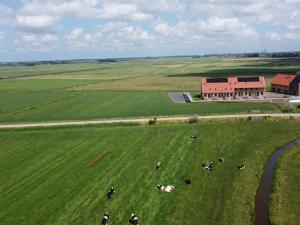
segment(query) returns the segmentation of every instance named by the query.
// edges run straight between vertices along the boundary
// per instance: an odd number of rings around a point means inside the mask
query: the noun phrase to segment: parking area
[[[172,102],[177,103],[185,104],[186,102],[186,100],[184,96],[184,92],[169,92],[168,95]]]

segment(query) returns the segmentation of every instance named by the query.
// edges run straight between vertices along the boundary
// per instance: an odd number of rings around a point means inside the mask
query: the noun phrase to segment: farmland
[[[0,121],[5,122],[40,121],[77,120],[104,118],[138,117],[151,116],[186,115],[203,114],[201,115],[216,114],[221,114],[270,112],[276,111],[275,107],[269,104],[232,103],[222,104],[175,104],[171,102],[166,93],[162,92],[100,92],[90,91],[86,92],[62,91],[56,92],[48,91],[46,92],[32,92],[26,93],[23,92],[5,93],[0,97],[2,113],[0,115]]]
[[[149,225],[178,224],[198,225],[203,224],[254,224],[254,203],[255,195],[264,163],[270,153],[287,142],[300,136],[300,122],[281,122],[261,121],[259,122],[206,122],[190,125],[130,126],[93,126],[81,128],[76,127],[14,130],[1,131],[0,136],[0,184],[0,224],[20,225],[47,224],[99,224],[100,217],[106,209],[110,212],[113,224],[127,224],[130,213],[134,212],[139,215],[141,223]],[[170,193],[158,193],[154,187],[158,184],[173,184],[176,189]],[[211,159],[216,165],[214,170],[210,172],[201,169],[201,163]],[[113,184],[116,188],[116,193],[110,201],[104,193]],[[156,161],[162,161],[162,166],[159,172],[155,172],[154,168]],[[239,171],[236,167],[242,163],[246,165],[246,171]],[[183,182],[185,178],[190,178],[193,182],[187,186]],[[225,157],[225,163],[218,163],[218,157]],[[191,140],[190,135],[196,135],[199,139]]]
[[[299,172],[300,162],[300,147],[296,147],[284,155],[278,163],[275,178],[274,192],[272,196],[271,206],[270,211],[271,216],[271,220],[274,225],[281,225],[286,224],[295,225],[299,224],[300,218],[300,190],[299,186],[300,182],[300,176]]]
[[[0,110],[0,122],[21,122],[59,120],[69,120],[92,119],[120,117],[164,116],[171,115],[191,115],[196,114],[203,115],[214,114],[279,112],[279,108],[269,104],[226,104],[222,103],[213,104],[178,105],[171,102],[167,96],[167,91],[190,91],[195,94],[199,93],[201,77],[209,76],[216,77],[232,75],[238,75],[242,76],[264,74],[270,87],[270,80],[277,72],[295,72],[300,71],[300,63],[298,59],[238,58],[196,58],[185,57],[177,58],[141,59],[121,60],[116,62],[88,63],[57,65],[15,66],[0,66]]]
[[[254,223],[254,211],[255,195],[266,159],[275,149],[300,136],[300,123],[296,121],[267,121],[204,122],[192,124],[134,125],[112,125],[31,129],[0,130],[0,224],[22,225],[49,224],[100,224],[100,219],[104,211],[109,210],[111,217],[111,224],[127,224],[131,212],[137,213],[143,225],[179,225],[224,224],[249,225]],[[47,121],[88,120],[98,119],[187,115],[211,115],[279,112],[286,106],[263,103],[213,103],[175,104],[168,97],[168,91],[189,91],[195,98],[199,97],[200,78],[208,76],[217,77],[232,75],[239,75],[243,76],[264,74],[269,88],[271,78],[278,72],[300,72],[300,63],[298,59],[234,58],[199,58],[183,57],[181,58],[135,59],[112,62],[101,62],[55,65],[15,66],[0,66],[0,123],[21,123]],[[278,193],[272,203],[271,212],[276,212],[281,205],[273,202],[287,200],[298,191],[293,189],[283,195],[278,185]],[[160,193],[155,190],[156,184],[172,184],[176,189],[170,193]],[[201,163],[211,160],[215,163],[215,169],[210,172],[201,169]],[[282,171],[288,171],[289,176],[295,174],[290,168],[278,169],[277,185],[284,175]],[[108,200],[105,194],[108,188],[113,185],[117,188],[112,200]],[[279,210],[283,213],[275,215],[274,220],[281,221],[291,212]],[[153,169],[157,161],[162,161],[162,167],[158,173]],[[240,172],[236,167],[242,163],[246,165],[246,170]],[[193,180],[190,185],[183,184],[186,178]],[[286,184],[289,188],[294,185],[290,179]],[[225,157],[225,163],[218,162],[219,157]],[[297,158],[287,156],[283,161]],[[191,139],[191,135],[197,135],[197,139]]]

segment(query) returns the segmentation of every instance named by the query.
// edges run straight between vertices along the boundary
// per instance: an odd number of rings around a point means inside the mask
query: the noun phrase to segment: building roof
[[[206,78],[201,78],[202,82],[201,87],[202,93],[234,93],[234,89],[233,85],[229,81],[230,78],[219,78],[219,80],[215,82],[215,80],[214,79]]]
[[[284,74],[277,74],[273,79],[271,83],[273,84],[271,85],[291,86],[290,85],[296,77],[296,75]]]
[[[295,79],[292,81],[291,85],[294,86],[300,86],[300,75],[296,75]]]
[[[264,88],[266,87],[265,82],[264,76],[258,76],[254,77],[232,77],[235,83],[235,88]]]
[[[263,76],[258,76],[260,77],[238,77],[218,78],[202,78],[202,82],[201,87],[202,93],[234,93],[235,89],[248,88],[265,88],[265,81]]]

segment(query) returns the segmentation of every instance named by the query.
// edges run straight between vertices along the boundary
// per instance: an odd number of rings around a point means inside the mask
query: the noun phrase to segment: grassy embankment
[[[279,160],[277,165],[275,178],[274,191],[272,197],[270,209],[270,213],[272,224],[277,225],[298,225],[300,220],[300,174],[299,170],[300,166],[300,147],[298,146],[283,155],[283,157]]]
[[[220,224],[247,225],[254,224],[254,198],[264,163],[270,153],[287,142],[300,136],[300,122],[278,122],[262,121],[260,122],[225,122],[217,123],[209,122],[191,125],[169,125],[148,127],[134,126],[93,126],[81,128],[61,128],[8,130],[0,132],[0,224],[20,225],[49,224],[95,224],[99,225],[102,213],[107,209],[111,215],[111,224],[127,224],[131,211],[139,215],[141,224],[148,225],[183,225]],[[176,185],[172,193],[159,193],[153,188],[159,183]],[[203,171],[200,164],[208,160],[215,162],[215,169],[211,172]],[[106,199],[105,192],[112,184],[117,191],[111,200]],[[155,172],[154,168],[156,161],[162,161],[162,166],[160,172]],[[246,171],[239,171],[236,167],[242,163],[246,165]],[[184,183],[184,178],[190,178],[193,183],[187,187]],[[219,157],[225,157],[225,163],[218,163]],[[190,135],[197,135],[199,139],[192,141]]]

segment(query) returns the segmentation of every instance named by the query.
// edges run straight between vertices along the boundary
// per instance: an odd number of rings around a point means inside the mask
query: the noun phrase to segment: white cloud
[[[151,13],[164,12],[179,12],[183,11],[186,7],[186,3],[185,5],[184,1],[176,0],[157,0],[153,1],[146,0],[142,1],[137,1],[137,3],[141,3],[139,5],[144,11],[153,12]]]
[[[161,21],[157,22],[154,26],[154,30],[160,34],[166,36],[170,38],[179,38],[183,41],[190,39],[201,39],[205,38],[215,40],[234,40],[247,41],[256,40],[261,36],[255,29],[250,27],[236,18],[227,18],[211,17],[205,20],[199,20],[193,23],[189,23],[182,21],[173,26],[171,26],[165,22]]]
[[[19,34],[16,39],[15,37],[14,44],[16,45],[16,49],[21,52],[31,51],[36,52],[50,52],[54,49],[56,48],[56,43],[58,43],[59,39],[58,35],[52,34],[44,34],[24,33],[19,33]]]
[[[144,21],[153,18],[151,14],[141,11],[138,4],[134,2],[103,1],[93,0],[44,0],[46,1],[38,0],[32,1],[23,1],[23,6],[17,13],[16,17],[19,28],[26,30],[30,29],[41,30],[48,29],[56,24],[63,17],[68,15],[81,18],[108,19],[136,21]]]
[[[23,42],[35,42],[37,38],[36,37],[34,34],[24,34],[22,35],[21,35],[19,40],[21,40]]]
[[[129,19],[135,21],[139,21],[146,20],[152,17],[150,16],[152,15],[145,13],[141,12],[136,4],[112,3],[107,3],[103,4],[102,9],[97,10],[97,14],[99,15],[95,15],[95,17],[102,18],[116,18]]]
[[[52,34],[44,34],[46,35],[42,35],[40,38],[40,41],[44,43],[50,43],[57,42],[59,39],[58,35]]]
[[[212,0],[210,1],[194,1],[191,11],[201,16],[204,15],[209,17],[213,16],[230,17],[237,17],[245,21],[249,21],[250,20],[254,22],[265,23],[274,26],[286,27],[290,29],[300,29],[299,15],[297,16],[300,6],[300,0],[285,0],[280,1],[266,0],[248,0],[238,1],[234,0],[218,1]]]
[[[0,3],[0,26],[12,25],[9,27],[5,27],[5,31],[10,37],[14,35],[15,44],[18,48],[42,51],[49,51],[55,47],[62,47],[61,52],[71,49],[85,49],[105,55],[107,51],[125,51],[131,49],[134,54],[136,49],[146,48],[145,53],[151,46],[159,55],[162,48],[168,48],[170,54],[180,48],[192,52],[196,48],[201,52],[203,48],[222,52],[237,49],[244,51],[260,50],[265,47],[266,40],[271,40],[266,48],[275,49],[279,46],[285,49],[287,45],[294,45],[290,49],[295,49],[300,45],[295,42],[300,36],[300,0],[225,0],[155,0],[151,1],[147,0],[20,0],[18,5],[14,10]],[[68,22],[73,21],[77,24],[70,30],[71,23]],[[93,24],[103,24],[97,26]]]
[[[5,33],[4,32],[0,32],[0,42],[4,40],[5,38]]]
[[[89,33],[83,33],[83,29],[79,28],[75,28],[71,33],[67,35],[66,39],[70,46],[74,49],[89,49],[91,48],[111,50],[120,49],[131,48],[137,46],[142,46],[146,48],[155,40],[155,37],[151,35],[146,31],[141,29],[140,27],[131,25],[125,22],[111,22],[98,26]]]
[[[299,38],[299,35],[298,35],[294,33],[288,33],[287,35],[286,33],[286,38],[291,40],[295,40]]]
[[[282,38],[278,33],[274,32],[267,32],[267,35],[266,33],[267,38],[268,38],[273,41],[278,41],[282,39]]]
[[[47,30],[51,29],[51,28],[59,19],[59,17],[52,16],[48,15],[17,15],[16,17],[17,25],[24,30],[40,31]]]
[[[182,37],[186,36],[190,31],[190,29],[189,25],[185,22],[182,21],[178,23],[174,26],[171,26],[167,23],[162,21],[155,24],[157,25],[154,26],[154,30],[159,33],[165,36]]]
[[[78,39],[82,32],[83,32],[83,28],[74,28],[67,37],[68,40],[74,40]]]
[[[14,11],[10,8],[2,4],[0,4],[0,26],[2,25],[6,25],[10,22],[13,12]]]

